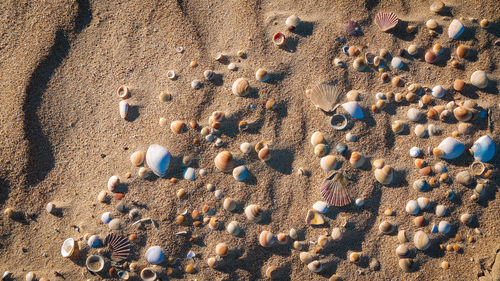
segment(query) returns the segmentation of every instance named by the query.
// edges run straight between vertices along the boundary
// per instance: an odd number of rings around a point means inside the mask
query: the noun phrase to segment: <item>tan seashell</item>
[[[458,107],[453,110],[453,113],[455,117],[458,121],[464,122],[469,121],[472,117],[472,112],[468,109],[464,107]]]
[[[107,201],[107,192],[104,190],[103,190],[99,192],[98,197],[97,197],[99,202],[104,203]]]
[[[321,247],[326,247],[328,245],[329,239],[327,235],[320,235],[318,238],[317,244]]]
[[[172,95],[164,91],[161,91],[158,97],[159,101],[163,102],[170,101],[172,99]]]
[[[259,68],[256,72],[255,76],[256,80],[263,82],[267,80],[269,78],[269,74],[268,73],[265,69]]]
[[[120,180],[118,176],[114,175],[109,178],[107,185],[108,190],[112,192],[115,192],[118,187],[119,183],[120,185]]]
[[[361,58],[359,57],[355,59],[353,63],[353,67],[354,69],[359,71],[363,71],[365,70],[367,66],[366,62]]]
[[[393,230],[393,226],[390,222],[386,221],[383,221],[379,226],[379,231],[385,234],[391,233]]]
[[[438,26],[438,24],[436,20],[434,19],[429,19],[426,23],[426,27],[432,30],[436,29]]]
[[[385,166],[385,162],[384,159],[377,159],[373,161],[372,166],[377,169],[380,169],[384,167]]]
[[[117,90],[117,95],[122,99],[126,99],[130,97],[129,87],[124,85],[121,85]]]
[[[427,135],[427,131],[424,125],[420,124],[419,124],[415,126],[414,132],[417,137],[423,138]]]
[[[393,170],[391,166],[387,165],[386,165],[382,168],[376,169],[374,173],[376,180],[380,183],[384,185],[388,185],[392,182],[393,178]]]
[[[469,185],[473,182],[473,178],[469,171],[460,171],[456,176],[456,181],[461,184],[464,185]]]
[[[400,259],[398,263],[401,269],[406,272],[410,272],[413,264],[413,260],[409,258],[403,258],[405,259]]]
[[[448,120],[451,116],[452,115],[451,111],[447,110],[444,110],[440,115],[439,119],[442,121],[444,121]]]
[[[307,252],[302,252],[299,254],[299,258],[303,263],[308,264],[318,258],[317,257],[317,256],[311,253]]]
[[[425,250],[429,247],[431,243],[429,238],[427,234],[425,232],[421,231],[417,231],[414,236],[414,243],[416,248],[420,250]]]
[[[397,134],[401,133],[404,129],[405,128],[405,124],[404,122],[400,120],[395,120],[397,121],[394,121],[391,127],[393,132]]]
[[[406,257],[410,252],[408,248],[405,244],[403,244],[399,245],[396,249],[396,254],[400,257]]]
[[[259,222],[262,219],[263,211],[260,207],[260,206],[253,204],[246,206],[245,211],[244,211],[247,218],[248,219],[255,222]]]
[[[315,146],[321,143],[324,143],[325,140],[323,134],[321,132],[317,131],[313,133],[311,137],[311,143],[314,147]]]
[[[258,156],[262,161],[266,161],[270,160],[271,156],[270,149],[268,147],[264,147],[258,152]]]
[[[264,140],[262,140],[257,143],[256,144],[254,148],[256,153],[259,153],[260,150],[266,147],[268,147],[268,146]]]
[[[223,208],[228,211],[230,211],[230,212],[235,210],[237,206],[236,202],[230,198],[225,198],[224,202],[223,203]]]
[[[250,85],[247,79],[243,78],[237,78],[239,79],[235,80],[232,86],[232,93],[238,96],[245,96],[249,93],[250,89]]]
[[[227,255],[228,253],[228,247],[226,243],[220,243],[216,245],[215,250],[215,251],[217,255],[222,257]]]
[[[349,162],[356,168],[359,168],[363,166],[365,162],[365,157],[358,152],[352,152],[351,155]]]
[[[232,170],[234,166],[232,154],[228,151],[223,151],[218,154],[217,155],[214,160],[216,168],[224,172],[228,172]]]
[[[276,102],[274,98],[271,98],[266,102],[265,107],[267,110],[271,110],[276,108]]]
[[[397,237],[399,242],[402,243],[408,242],[407,236],[406,235],[406,231],[404,230],[399,230],[398,233]]]
[[[349,90],[351,91],[347,92],[346,97],[348,101],[359,101],[360,99],[360,92],[357,90]]]
[[[152,170],[145,167],[140,167],[138,171],[139,178],[140,177],[144,179],[145,179],[149,177],[152,171]]]
[[[283,245],[288,244],[288,235],[284,233],[280,233],[276,235],[276,239],[278,243]]]
[[[315,86],[309,91],[309,98],[315,107],[319,108],[324,111],[329,112],[333,111],[336,107],[341,98],[342,92],[341,88],[335,85],[325,84],[322,83]]]
[[[261,232],[261,233],[259,236],[259,244],[264,247],[271,247],[275,242],[275,238],[273,234],[270,232],[265,230]]]
[[[321,168],[326,171],[330,171],[335,169],[339,166],[339,162],[335,156],[332,155],[328,155],[321,158],[320,163]]]
[[[465,86],[465,82],[462,80],[458,79],[457,78],[454,82],[453,86],[454,90],[461,92],[464,88]]]
[[[312,261],[312,262],[307,265],[309,266],[307,266],[309,270],[315,273],[318,273],[322,271],[323,267],[321,263],[322,262],[315,260],[317,261]]]
[[[219,227],[219,222],[217,218],[215,217],[211,217],[208,223],[209,228],[212,230],[217,230]]]
[[[429,109],[427,114],[427,118],[432,119],[436,119],[434,120],[438,119],[439,115],[438,111],[433,107]]]
[[[208,266],[212,268],[216,266],[216,262],[217,262],[216,258],[212,257],[211,257],[207,259],[207,264],[210,265]]]
[[[456,53],[459,58],[463,58],[467,55],[468,49],[465,45],[461,45],[457,47],[456,52]]]
[[[356,252],[352,252],[349,256],[349,260],[354,263],[359,262],[359,261],[361,257],[360,253]]]
[[[443,11],[443,10],[445,6],[443,2],[439,0],[437,0],[432,3],[430,7],[430,10],[435,13],[439,13],[439,12]]]
[[[175,134],[179,134],[185,129],[186,125],[183,121],[175,120],[177,121],[173,121],[170,126],[171,131],[175,133]]]
[[[319,157],[321,157],[327,154],[328,152],[328,148],[325,144],[321,143],[314,147],[314,154]]]
[[[131,162],[134,166],[139,166],[143,164],[145,157],[145,152],[141,150],[135,152],[130,156],[130,160]]]

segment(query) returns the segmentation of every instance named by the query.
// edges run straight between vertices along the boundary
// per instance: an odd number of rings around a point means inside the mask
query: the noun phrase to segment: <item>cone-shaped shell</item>
[[[149,146],[149,147],[146,153],[146,163],[157,176],[161,177],[165,177],[169,166],[171,155],[167,149],[157,144],[153,144]]]
[[[245,212],[246,218],[252,221],[258,222],[259,221],[262,219],[263,211],[260,206],[253,204],[246,206],[244,213]]]
[[[312,103],[317,107],[326,112],[330,112],[334,110],[341,97],[342,92],[340,87],[334,85],[324,84],[318,84],[310,90],[310,94],[309,97]]]
[[[377,24],[380,29],[380,30],[385,32],[390,30],[394,28],[398,23],[398,17],[393,13],[388,13],[380,12],[376,15],[375,20],[376,24]]]
[[[384,167],[380,169],[376,169],[374,173],[375,177],[377,181],[384,185],[388,185],[392,182],[393,178],[393,170],[391,166],[387,165],[384,166]]]
[[[221,151],[215,158],[214,160],[216,168],[222,171],[227,172],[232,170],[234,165],[233,162],[233,158],[232,154],[228,151]]]
[[[120,117],[124,119],[128,116],[129,105],[128,104],[125,100],[121,100],[119,104],[119,109]]]
[[[362,110],[359,104],[355,101],[352,101],[342,104],[342,106],[351,116],[352,117],[356,119],[363,119],[364,117],[363,111]]]
[[[438,150],[434,149],[434,155],[444,159],[454,159],[458,157],[463,153],[465,149],[465,145],[454,138],[450,137],[448,137],[442,141],[438,146]]]
[[[250,85],[247,79],[243,78],[237,78],[239,79],[235,80],[232,86],[232,93],[238,96],[245,96],[249,93],[250,87]]]
[[[260,235],[259,236],[259,244],[264,247],[271,247],[275,242],[275,238],[273,234],[271,232],[267,231],[262,231]]]
[[[347,182],[342,173],[337,172],[333,172],[329,177],[324,180],[321,186],[320,191],[322,196],[328,204],[336,206],[344,206],[351,203],[351,200],[348,193],[346,188]]]
[[[465,29],[465,28],[461,21],[457,20],[458,19],[453,19],[453,20],[450,24],[448,30],[448,34],[449,38],[453,39],[457,39],[463,32]]]
[[[481,162],[487,162],[491,160],[495,154],[495,145],[491,137],[487,135],[484,135],[475,141],[473,146],[472,146],[471,150],[473,153],[475,159]]]
[[[479,71],[476,71],[472,74],[470,79],[472,84],[477,87],[481,89],[486,88],[488,84],[488,80],[487,76],[485,72],[481,70],[477,70]]]
[[[420,250],[424,250],[428,249],[431,243],[431,242],[428,236],[425,232],[421,231],[417,231],[414,236],[414,243],[416,248]]]
[[[147,261],[152,264],[159,264],[163,262],[164,258],[164,253],[161,247],[159,246],[151,246],[146,252],[145,256]]]

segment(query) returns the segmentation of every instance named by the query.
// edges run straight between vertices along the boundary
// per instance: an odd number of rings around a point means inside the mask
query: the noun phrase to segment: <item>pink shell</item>
[[[325,179],[321,185],[320,190],[322,197],[326,200],[328,204],[341,207],[350,204],[351,200],[347,191],[346,186],[346,181],[343,175],[338,172],[333,172],[329,177]]]
[[[376,15],[375,20],[376,24],[378,25],[381,30],[385,32],[393,28],[397,25],[399,20],[395,13],[385,13],[381,12]]]

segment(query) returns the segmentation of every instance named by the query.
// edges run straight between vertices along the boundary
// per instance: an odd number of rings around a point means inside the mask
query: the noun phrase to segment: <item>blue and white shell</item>
[[[248,176],[248,172],[247,168],[243,165],[242,165],[233,169],[233,176],[235,180],[242,182],[246,180]]]
[[[147,261],[152,264],[159,264],[163,262],[164,258],[164,254],[162,248],[159,246],[151,246],[146,252],[145,256]]]
[[[356,119],[362,119],[364,118],[364,114],[359,104],[355,101],[352,101],[342,104],[342,106],[350,115],[352,117]]]
[[[452,137],[448,137],[445,139],[438,145],[438,149],[441,149],[444,153],[442,157],[442,158],[447,159],[454,159],[458,157],[463,153],[465,149],[465,145],[454,138]]]
[[[146,155],[146,161],[147,165],[151,168],[155,175],[161,177],[165,177],[169,166],[171,156],[169,151],[165,148],[157,144],[153,144],[149,146]]]
[[[183,175],[184,179],[192,181],[196,180],[195,179],[196,172],[194,168],[189,167],[184,170]]]
[[[406,208],[405,208],[408,213],[412,215],[417,215],[420,210],[419,206],[418,205],[417,201],[413,200],[411,200],[406,204]]]
[[[476,140],[471,149],[473,153],[475,159],[481,162],[486,162],[490,161],[493,157],[495,153],[495,144],[490,136],[486,135],[485,135]]]
[[[111,213],[110,212],[106,212],[101,215],[101,220],[103,224],[108,224],[112,219]]]
[[[312,205],[313,209],[317,211],[322,214],[327,212],[328,206],[327,202],[322,201],[318,201]]]
[[[444,234],[446,234],[450,232],[452,225],[447,221],[441,221],[438,226],[438,229],[439,233]]]
[[[97,235],[94,235],[90,236],[90,237],[87,242],[88,246],[92,248],[98,248],[100,245],[100,239]]]
[[[464,25],[463,24],[460,20],[454,19],[450,24],[448,30],[448,34],[449,38],[453,39],[457,39],[463,32],[465,29]]]
[[[404,64],[403,63],[403,62],[400,57],[393,57],[393,59],[391,61],[391,66],[396,69],[402,69]]]

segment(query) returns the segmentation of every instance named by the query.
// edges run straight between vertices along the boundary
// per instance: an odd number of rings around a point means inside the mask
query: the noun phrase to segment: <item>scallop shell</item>
[[[332,155],[328,155],[321,158],[320,163],[321,168],[326,171],[330,171],[336,169],[339,165],[339,163],[336,157]]]
[[[438,225],[438,229],[439,233],[444,234],[448,234],[451,230],[452,225],[447,221],[441,221]]]
[[[155,174],[160,177],[165,177],[170,163],[171,156],[169,151],[165,148],[157,144],[153,144],[149,146],[149,147],[146,153],[146,162],[153,172]]]
[[[495,154],[495,144],[490,136],[486,135],[484,135],[475,141],[471,149],[475,159],[481,162],[487,162],[491,160],[494,156]]]
[[[140,273],[140,278],[144,281],[154,281],[157,279],[157,275],[153,268],[143,268]]]
[[[330,112],[335,109],[338,102],[340,101],[342,92],[340,87],[335,85],[323,84],[318,84],[310,90],[310,94],[309,97],[312,103],[318,108],[326,112]]]
[[[151,246],[146,252],[145,256],[147,261],[152,264],[159,264],[163,262],[165,255],[164,257],[164,253],[161,247],[159,246]]]
[[[227,172],[232,170],[234,166],[233,162],[233,158],[232,154],[228,151],[223,151],[219,153],[218,153],[214,160],[216,168],[222,171]]]
[[[407,115],[410,121],[417,122],[421,120],[423,116],[423,113],[419,110],[415,108],[411,108],[407,111]]]
[[[382,168],[376,169],[374,172],[375,177],[378,182],[384,185],[388,185],[392,182],[393,178],[393,170],[391,166],[387,165],[386,165]]]
[[[265,230],[264,232],[263,230],[259,236],[259,244],[264,247],[270,247],[275,243],[275,239],[274,235],[270,232]]]
[[[299,26],[301,22],[298,16],[294,15],[290,15],[285,21],[285,24],[288,30],[291,31],[295,30],[297,26]]]
[[[425,232],[421,231],[417,231],[414,236],[414,243],[416,248],[420,250],[424,250],[428,249],[431,244],[430,238],[428,236]]]
[[[309,270],[315,273],[318,273],[322,271],[323,267],[322,263],[321,262],[316,260],[309,263],[307,267],[308,267]]]
[[[482,89],[487,87],[488,83],[488,78],[485,72],[481,70],[480,70],[473,72],[470,79],[472,84],[478,88]]]
[[[112,256],[111,254],[112,259],[118,261],[122,260],[127,259],[128,256],[130,252],[130,243],[128,239],[126,238],[113,233],[109,233],[106,237],[104,242],[109,248],[112,252]]]
[[[249,173],[246,167],[247,166],[242,165],[233,169],[233,176],[235,180],[242,182],[246,180],[248,176]]]
[[[126,100],[123,100],[119,102],[119,111],[120,117],[124,119],[127,118],[128,115],[129,105]]]
[[[454,138],[450,137],[447,137],[447,138],[443,140],[433,152],[435,156],[437,156],[444,159],[454,159],[458,157],[463,153],[465,149],[465,145]]]
[[[342,106],[351,116],[352,117],[356,119],[363,119],[364,117],[363,111],[362,110],[359,104],[355,101],[352,101],[342,104]]]
[[[395,13],[388,13],[380,12],[376,15],[375,19],[375,23],[379,26],[380,30],[386,32],[392,29],[397,25],[399,20]]]
[[[328,204],[336,206],[344,206],[351,203],[351,200],[348,193],[346,188],[347,182],[342,173],[337,172],[333,172],[330,176],[325,179],[321,185],[320,191],[322,196]]]
[[[245,212],[247,219],[248,219],[255,222],[259,222],[262,219],[263,211],[260,206],[253,204],[246,206],[244,213]]]
[[[410,200],[406,205],[406,212],[407,212],[412,215],[417,215],[420,210],[418,205],[417,201],[413,200]]]
[[[237,78],[239,79],[235,80],[232,86],[232,93],[238,96],[245,96],[249,93],[250,89],[250,85],[247,79],[243,78]]]
[[[96,255],[91,255],[87,257],[86,262],[86,266],[89,271],[96,273],[100,272],[104,269],[105,263],[105,262],[102,256]]]
[[[461,21],[456,19],[452,19],[454,20],[450,23],[448,30],[448,34],[449,38],[453,39],[457,39],[463,32],[465,29],[465,28]]]
[[[78,256],[79,250],[78,243],[72,238],[67,238],[63,243],[61,247],[61,253],[62,257],[67,258],[74,258]]]

